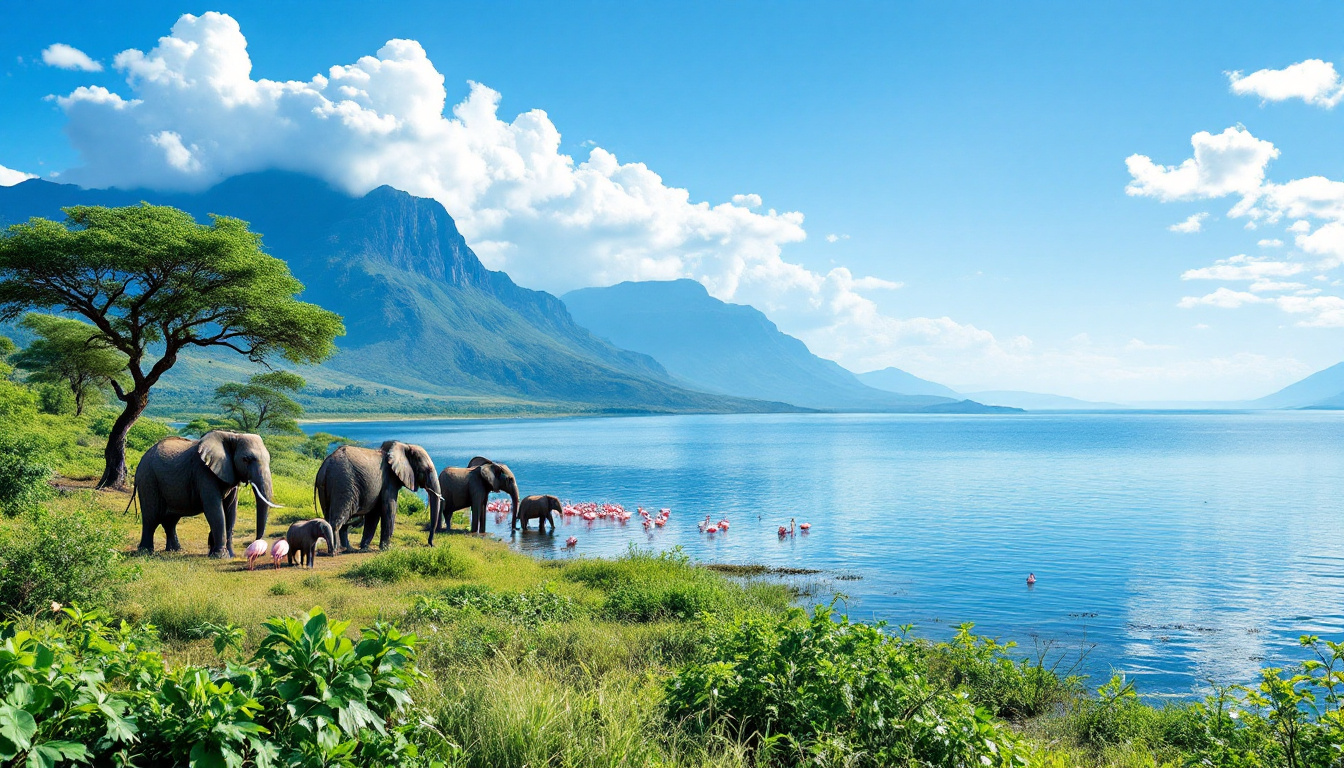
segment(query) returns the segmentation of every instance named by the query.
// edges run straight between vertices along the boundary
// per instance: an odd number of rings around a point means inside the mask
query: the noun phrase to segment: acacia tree
[[[251,376],[247,383],[229,382],[217,388],[214,397],[223,412],[244,432],[260,432],[267,431],[291,433],[301,433],[295,420],[303,414],[303,407],[286,393],[296,393],[306,386],[304,379],[293,373],[285,371],[273,371]]]
[[[28,380],[35,383],[65,385],[74,397],[76,416],[81,416],[88,401],[111,387],[113,382],[125,383],[126,354],[111,348],[95,326],[72,318],[31,313],[22,320],[21,325],[35,333],[37,338],[25,348],[11,357],[15,366],[29,372]]]
[[[12,320],[31,308],[82,316],[97,328],[102,342],[126,355],[127,386],[113,381],[113,390],[124,407],[109,433],[100,487],[124,487],[126,478],[126,434],[148,405],[150,390],[188,348],[227,347],[261,364],[278,356],[296,363],[318,363],[335,352],[334,337],[345,333],[340,316],[294,298],[303,288],[284,262],[263,252],[260,236],[239,219],[214,215],[209,225],[198,224],[189,214],[174,208],[144,204],[129,207],[75,206],[64,209],[65,222],[36,218],[9,227],[0,240],[0,320]]]

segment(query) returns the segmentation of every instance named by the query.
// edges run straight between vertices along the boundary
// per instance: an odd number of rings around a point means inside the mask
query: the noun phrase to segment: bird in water
[[[1029,586],[1036,584],[1036,578],[1033,573],[1029,573],[1026,582]]]

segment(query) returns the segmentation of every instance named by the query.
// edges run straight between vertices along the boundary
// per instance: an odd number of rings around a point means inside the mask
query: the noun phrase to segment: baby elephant
[[[299,557],[299,563],[302,568],[305,562],[309,568],[313,568],[317,541],[325,540],[329,556],[335,556],[334,543],[335,539],[332,527],[325,519],[316,518],[291,524],[286,535],[286,541],[289,546],[288,563],[293,566],[296,553]]]
[[[545,522],[549,521],[553,534],[556,524],[553,513],[559,513],[563,510],[559,499],[552,495],[532,495],[522,499],[519,503],[511,524],[511,529],[516,529],[517,523],[521,520],[523,529],[527,530],[528,520],[538,519],[538,531],[544,530]]]

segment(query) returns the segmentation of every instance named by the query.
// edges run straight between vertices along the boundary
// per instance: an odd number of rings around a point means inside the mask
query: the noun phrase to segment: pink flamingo
[[[577,537],[571,535],[566,541],[566,546],[571,548],[576,546],[577,542]]]
[[[712,524],[707,526],[705,530],[708,533],[712,534],[718,532],[719,529],[717,525]]]
[[[782,538],[788,535],[788,530],[785,526],[781,525],[778,529],[778,536]]]
[[[726,531],[729,527],[729,521],[725,519],[718,522],[718,526],[720,529]]]
[[[1026,584],[1030,585],[1034,585],[1036,583],[1036,579],[1033,573],[1029,573]]]
[[[247,559],[247,569],[252,571],[255,567],[255,563],[258,558],[267,552],[269,546],[267,541],[258,538],[245,549],[245,556]]]
[[[273,560],[273,567],[277,569],[281,567],[281,561],[289,551],[289,546],[286,540],[282,539],[275,542],[271,548],[271,556]]]
[[[803,532],[807,532],[811,527],[810,523],[805,522],[801,524],[800,523],[799,527]]]

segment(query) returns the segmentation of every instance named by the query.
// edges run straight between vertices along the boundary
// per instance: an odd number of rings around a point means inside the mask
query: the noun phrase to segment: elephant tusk
[[[441,501],[442,501],[442,496],[438,493],[426,487],[424,489],[428,494],[433,496]]]
[[[275,503],[269,499],[257,488],[253,485],[252,489],[254,494],[269,507],[276,509],[282,509],[286,507]]]

